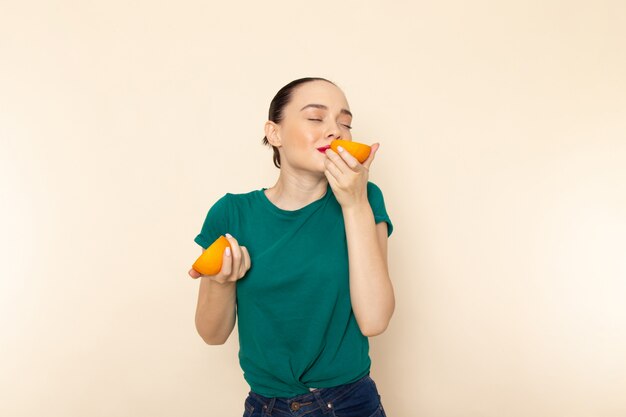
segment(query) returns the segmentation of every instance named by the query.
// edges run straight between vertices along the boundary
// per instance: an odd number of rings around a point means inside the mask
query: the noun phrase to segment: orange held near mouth
[[[226,248],[231,246],[228,240],[222,235],[212,243],[200,256],[195,262],[191,268],[204,275],[215,275],[220,272],[222,265],[223,254]]]
[[[365,144],[359,143],[358,142],[336,139],[331,142],[330,146],[333,151],[338,152],[337,146],[340,146],[357,159],[362,164],[369,156],[371,151],[371,147]]]

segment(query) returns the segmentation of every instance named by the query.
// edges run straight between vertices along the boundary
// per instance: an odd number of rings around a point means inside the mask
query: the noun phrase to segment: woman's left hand
[[[328,180],[336,199],[344,209],[364,202],[367,203],[367,187],[369,168],[379,147],[377,142],[371,146],[371,152],[367,159],[362,164],[348,152],[344,149],[337,153],[330,148],[325,151],[327,157],[325,161],[325,169],[324,173]]]

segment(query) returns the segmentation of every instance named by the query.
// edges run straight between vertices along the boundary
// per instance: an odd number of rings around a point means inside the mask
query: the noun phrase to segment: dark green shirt
[[[205,249],[221,234],[229,233],[248,249],[251,259],[251,267],[243,278],[237,282],[237,307],[240,366],[252,391],[267,397],[288,397],[308,393],[310,387],[327,388],[356,381],[368,373],[371,365],[368,338],[361,333],[352,310],[349,289],[348,256],[344,221],[341,208],[328,184],[326,195],[298,210],[288,211],[276,207],[264,194],[265,188],[242,194],[225,194],[210,209],[195,241]],[[368,198],[376,223],[383,221],[388,223],[388,236],[392,234],[393,227],[386,210],[382,193],[378,186],[369,181],[367,187]]]

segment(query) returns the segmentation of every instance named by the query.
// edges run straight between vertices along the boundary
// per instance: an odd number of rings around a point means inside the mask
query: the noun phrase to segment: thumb
[[[375,157],[375,155],[381,145],[378,143],[376,143],[371,146],[371,150],[369,155],[367,159],[362,164],[364,167],[369,169],[370,166]]]

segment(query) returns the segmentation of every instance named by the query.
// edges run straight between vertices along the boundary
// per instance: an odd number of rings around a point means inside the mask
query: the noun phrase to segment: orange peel
[[[196,271],[204,275],[215,275],[220,272],[222,265],[223,255],[226,248],[231,247],[227,238],[221,235],[197,258],[192,267]]]
[[[359,163],[363,163],[369,156],[371,152],[371,147],[365,144],[357,142],[344,140],[340,139],[334,139],[330,144],[330,148],[334,151],[338,153],[338,146],[340,146],[344,149],[359,161]]]

